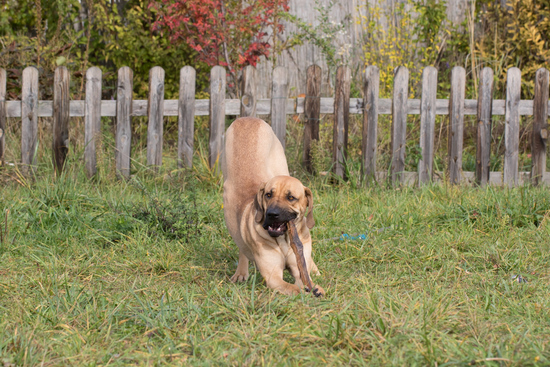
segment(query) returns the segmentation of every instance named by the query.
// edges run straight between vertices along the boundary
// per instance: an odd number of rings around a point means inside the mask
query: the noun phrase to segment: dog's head
[[[306,225],[311,229],[315,224],[312,213],[313,207],[313,200],[311,190],[303,185],[298,179],[287,176],[276,176],[260,187],[255,199],[254,204],[256,211],[255,220],[258,224],[263,222],[263,228],[268,231],[270,237],[277,237],[283,235],[287,230],[287,223],[292,220],[296,219],[300,220],[306,216],[307,209]]]

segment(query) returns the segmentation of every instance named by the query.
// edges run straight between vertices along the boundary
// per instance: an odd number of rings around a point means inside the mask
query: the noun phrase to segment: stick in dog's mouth
[[[311,290],[316,297],[322,296],[322,293],[319,292],[317,288],[314,288],[308,273],[306,264],[305,259],[303,253],[303,245],[298,235],[298,232],[295,226],[294,220],[292,220],[287,223],[289,234],[290,241],[290,245],[294,252],[296,256],[297,265],[299,270],[301,280],[306,287],[306,291],[308,292]]]

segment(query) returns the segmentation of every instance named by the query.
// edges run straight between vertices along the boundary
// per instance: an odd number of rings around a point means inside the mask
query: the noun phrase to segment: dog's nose
[[[278,210],[270,208],[266,212],[267,219],[268,218],[272,220],[275,220],[279,218],[280,214]]]

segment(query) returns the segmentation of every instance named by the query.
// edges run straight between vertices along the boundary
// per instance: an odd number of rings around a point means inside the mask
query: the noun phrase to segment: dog
[[[298,234],[303,244],[303,251],[308,274],[320,275],[317,267],[312,258],[312,243],[309,229],[314,227],[312,192],[297,179],[290,176],[283,147],[270,126],[263,120],[251,117],[237,118],[226,131],[225,142],[222,158],[222,170],[224,182],[223,205],[225,221],[230,234],[239,249],[239,258],[236,272],[231,278],[231,282],[245,282],[249,275],[248,266],[250,261],[254,262],[264,279],[268,287],[286,295],[299,294],[304,285],[300,278],[296,256],[290,246],[287,223],[294,219]],[[287,268],[295,280],[294,285],[283,280],[283,272]],[[314,285],[313,294],[319,297],[325,293],[321,287]]]

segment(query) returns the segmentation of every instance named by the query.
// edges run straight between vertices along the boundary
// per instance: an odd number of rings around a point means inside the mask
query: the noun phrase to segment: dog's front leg
[[[249,264],[249,260],[242,250],[239,249],[239,257],[237,269],[234,275],[231,277],[230,281],[234,283],[237,282],[243,282],[247,280],[249,276],[248,268]]]
[[[294,284],[289,283],[283,280],[284,262],[263,261],[261,262],[257,262],[258,269],[262,275],[266,282],[267,287],[286,295],[294,295],[299,294],[301,290],[301,286]]]
[[[301,280],[300,272],[297,266],[295,256],[291,256],[293,257],[289,257],[288,263],[289,263],[288,267],[291,274],[295,279],[295,284],[301,289],[305,286]],[[308,273],[311,278],[311,274],[320,275],[320,274],[316,265],[311,258],[308,259],[311,260],[307,263],[312,264],[308,266]],[[317,284],[313,284],[313,294],[317,297],[326,295],[324,289]]]

